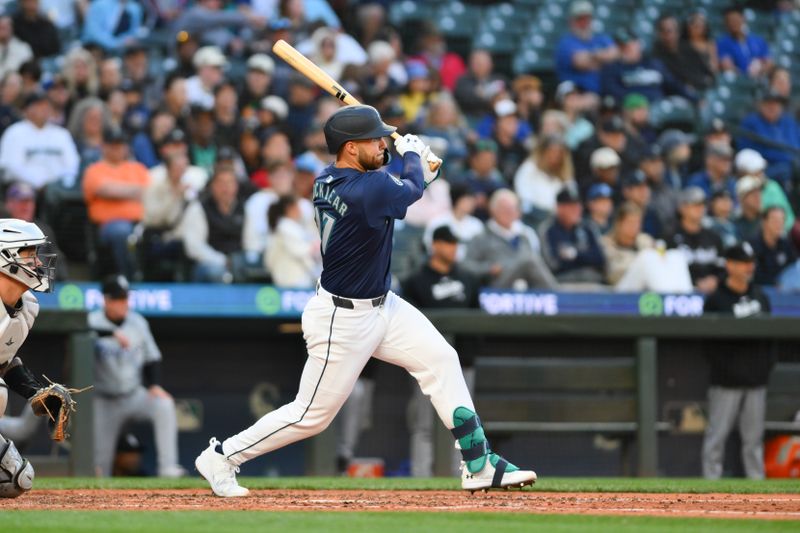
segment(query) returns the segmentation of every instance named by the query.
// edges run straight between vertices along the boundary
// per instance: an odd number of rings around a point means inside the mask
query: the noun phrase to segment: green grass
[[[2,513],[4,531],[80,533],[172,532],[185,531],[203,533],[275,531],[297,533],[307,532],[322,533],[341,531],[349,533],[367,532],[394,533],[433,531],[437,533],[456,533],[475,532],[498,533],[522,531],[562,532],[611,531],[618,533],[691,532],[718,533],[780,532],[797,530],[797,523],[774,521],[660,518],[640,517],[616,517],[469,513],[377,513],[355,512],[350,513],[306,512],[296,513],[255,511],[251,512],[230,511],[218,512],[188,511],[183,512],[51,511],[45,512],[14,511]]]
[[[727,479],[712,481],[702,479],[666,478],[545,478],[536,483],[534,490],[565,492],[637,492],[660,493],[682,492],[689,493],[800,493],[800,480],[795,479],[762,481],[756,482],[744,479]],[[294,478],[242,477],[239,482],[244,486],[254,489],[348,489],[371,490],[459,490],[459,480],[454,478],[434,478],[426,479],[404,478],[333,478],[299,477]],[[85,478],[36,478],[35,489],[63,489],[86,488],[121,489],[151,489],[208,488],[204,480],[197,478],[187,478],[175,480],[151,478],[113,478],[107,479]]]

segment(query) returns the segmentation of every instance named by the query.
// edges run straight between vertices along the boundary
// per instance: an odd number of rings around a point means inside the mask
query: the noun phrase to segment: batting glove
[[[441,172],[441,167],[442,161],[432,152],[430,147],[426,145],[421,154],[421,160],[425,185],[426,188],[434,181],[438,178]],[[435,171],[431,170],[432,163],[436,167]]]
[[[422,157],[422,153],[425,147],[425,145],[417,135],[407,134],[395,141],[395,150],[402,156],[407,152],[412,152]]]

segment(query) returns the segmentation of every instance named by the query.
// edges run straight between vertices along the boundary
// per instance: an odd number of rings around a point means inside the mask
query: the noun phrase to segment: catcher
[[[16,353],[25,340],[38,313],[39,305],[36,298],[29,290],[47,292],[51,290],[55,267],[56,254],[42,252],[41,247],[48,243],[46,236],[35,224],[16,219],[0,219],[0,298],[3,304],[0,308],[0,417],[5,412],[9,389],[30,400],[34,413],[40,416],[47,416],[54,425],[52,439],[61,441],[66,437],[66,427],[75,404],[70,395],[71,390],[61,385],[50,382],[45,385],[35,378]],[[33,466],[20,455],[13,442],[0,435],[0,497],[14,498],[31,489],[34,476]]]

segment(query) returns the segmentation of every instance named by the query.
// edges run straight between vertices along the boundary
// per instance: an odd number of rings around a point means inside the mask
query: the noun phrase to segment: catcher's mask
[[[50,244],[43,232],[36,224],[17,219],[0,219],[0,271],[7,276],[22,283],[34,291],[43,292],[51,292],[53,288],[53,282],[56,264],[56,254],[45,251],[45,247]]]

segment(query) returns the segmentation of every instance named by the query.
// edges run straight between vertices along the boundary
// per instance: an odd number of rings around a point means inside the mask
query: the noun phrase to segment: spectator
[[[466,255],[468,243],[475,237],[484,231],[484,224],[471,214],[474,212],[476,202],[474,196],[466,187],[458,185],[452,185],[449,190],[452,208],[449,213],[431,220],[426,227],[423,239],[428,252],[432,253],[432,237],[435,230],[446,225],[459,241],[457,248],[457,260],[462,261]]]
[[[783,209],[777,206],[773,206],[764,210],[761,216],[761,228],[757,236],[751,243],[755,256],[755,274],[753,280],[754,284],[761,286],[773,286],[777,284],[780,274],[788,267],[797,260],[797,252],[787,238],[784,230],[785,216]]]
[[[693,285],[699,292],[710,294],[716,290],[721,272],[721,262],[723,251],[722,242],[719,236],[711,230],[703,227],[703,221],[706,209],[705,205],[706,196],[702,189],[695,187],[688,187],[681,192],[679,207],[679,223],[674,234],[670,236],[667,243],[668,247],[677,249],[683,253],[689,268]]]
[[[798,107],[800,103],[792,100],[792,95],[793,87],[791,73],[787,68],[776,67],[769,73],[768,84],[768,91],[776,94],[782,96],[787,103],[789,115],[797,116]]]
[[[312,45],[312,51],[308,57],[320,68],[334,79],[339,80],[342,76],[343,71],[346,65],[337,54],[337,35],[336,30],[323,26],[315,30],[312,34],[310,38]]]
[[[297,171],[301,172],[301,162],[306,168],[306,172],[311,172],[314,178],[323,172],[324,168],[334,162],[335,156],[329,153],[324,134],[323,123],[314,121],[305,136],[304,145],[305,151],[296,158],[295,162]]]
[[[679,250],[664,250],[664,241],[656,241],[654,247],[651,239],[641,232],[641,210],[633,204],[627,203],[622,205],[615,215],[614,229],[604,237],[604,248],[609,264],[609,280],[621,275],[614,283],[614,291],[640,293],[648,291],[660,293],[692,293],[692,284],[688,266],[684,254]]]
[[[618,102],[622,102],[627,95],[634,93],[643,95],[651,103],[657,102],[669,95],[682,97],[688,100],[694,99],[695,95],[673,77],[660,61],[644,56],[641,42],[638,37],[629,30],[621,29],[614,35],[619,49],[619,59],[603,66],[600,72],[600,82],[601,94],[613,96]]]
[[[723,243],[726,248],[735,244],[739,241],[737,230],[732,220],[734,205],[732,197],[729,191],[725,189],[720,189],[713,192],[709,204],[709,211],[711,223],[710,229],[719,235]]]
[[[650,124],[650,105],[647,99],[642,95],[638,93],[629,93],[625,97],[622,104],[623,114],[623,120],[628,134],[642,144],[650,145],[655,143],[657,139],[657,131]]]
[[[486,231],[472,239],[467,248],[467,254],[463,267],[481,278],[482,282],[492,287],[525,290],[532,287],[554,290],[559,286],[541,256],[541,245],[536,233],[521,222],[518,198],[511,190],[501,189],[492,194],[489,206],[491,218],[486,225]]]
[[[679,190],[683,188],[684,177],[687,170],[687,165],[691,157],[691,149],[690,145],[692,138],[680,130],[676,129],[669,129],[661,133],[658,139],[657,145],[665,165],[664,182],[668,184],[675,189]]]
[[[23,107],[25,119],[7,128],[0,140],[0,164],[7,176],[24,181],[38,190],[50,183],[60,181],[69,188],[75,183],[79,165],[79,156],[69,132],[64,128],[48,123],[51,107],[45,95],[39,92],[28,94]]]
[[[742,177],[737,181],[736,188],[736,192],[738,199],[739,209],[734,221],[739,239],[745,241],[751,241],[756,238],[759,231],[762,208],[762,195],[763,181],[757,176],[746,175]]]
[[[9,72],[18,71],[21,65],[34,58],[31,48],[26,42],[21,40],[14,36],[14,29],[12,20],[9,15],[0,15],[0,77],[4,76]]]
[[[642,212],[642,231],[655,239],[659,239],[665,235],[657,213],[651,204],[651,191],[645,175],[641,170],[637,170],[622,180],[622,199],[626,202],[634,203]]]
[[[613,189],[608,185],[604,183],[596,183],[589,188],[586,195],[586,211],[584,217],[584,221],[587,226],[598,235],[603,235],[607,233],[611,226],[612,215],[614,212]]]
[[[467,172],[456,181],[467,186],[471,193],[475,195],[476,203],[475,216],[482,220],[486,220],[488,216],[488,199],[496,190],[505,187],[505,182],[497,167],[497,146],[493,140],[486,139],[476,141],[470,149],[469,168]]]
[[[289,110],[288,104],[280,97],[275,95],[269,95],[262,99],[258,106],[254,124],[256,125],[256,133],[259,138],[265,139],[277,130],[282,129],[288,116]]]
[[[255,115],[258,111],[262,100],[270,94],[270,89],[275,69],[275,62],[271,57],[265,54],[258,53],[253,55],[248,59],[246,64],[247,68],[243,87],[238,99],[242,113],[242,117],[246,120]]]
[[[313,81],[296,71],[290,78],[288,98],[289,111],[286,120],[286,124],[294,154],[301,152],[305,133],[313,122],[315,118],[318,89]]]
[[[87,168],[83,181],[83,191],[90,221],[99,228],[97,234],[99,242],[110,247],[117,271],[129,277],[133,276],[135,269],[135,260],[129,248],[129,238],[133,234],[135,225],[142,219],[143,213],[142,196],[149,182],[149,178],[146,167],[137,162],[128,160],[128,138],[120,129],[109,129],[103,135],[103,158]]]
[[[159,158],[162,162],[149,170],[151,183],[165,182],[167,178],[166,160],[175,154],[182,154],[188,156],[189,152],[186,135],[182,130],[174,129],[161,139],[158,149]],[[199,195],[206,185],[208,181],[209,174],[204,168],[190,164],[183,174],[182,180],[186,185],[188,189]]]
[[[408,123],[415,124],[421,124],[428,110],[428,106],[433,99],[434,94],[434,88],[428,68],[422,61],[417,61],[413,60],[406,63],[408,82],[405,89],[398,99],[398,102],[404,111],[405,118]]]
[[[746,148],[737,153],[735,159],[735,164],[737,176],[742,177],[746,175],[750,175],[758,177],[762,181],[763,185],[761,196],[762,203],[761,208],[763,210],[772,206],[779,206],[784,210],[786,221],[785,232],[790,232],[795,224],[795,215],[784,190],[775,180],[771,179],[766,175],[767,162],[757,151]]]
[[[104,309],[92,311],[88,316],[89,327],[96,332],[93,403],[94,427],[94,456],[97,475],[110,476],[119,433],[127,422],[138,420],[149,420],[153,425],[158,462],[158,476],[172,478],[187,475],[178,462],[178,434],[176,410],[173,398],[160,384],[162,355],[153,337],[146,319],[129,308],[129,285],[124,277],[117,275],[103,280]]]
[[[403,298],[421,309],[479,308],[479,280],[459,265],[458,252],[459,240],[449,227],[445,225],[433,230],[430,256],[426,264],[402,282]],[[410,447],[412,475],[416,477],[428,477],[432,476],[433,458],[433,409],[428,405],[427,410],[423,410],[421,404],[424,397],[418,387],[414,387],[409,407],[414,416],[409,417],[409,428],[411,435],[411,443]],[[474,369],[473,360],[464,358],[461,362],[467,384],[474,384]]]
[[[250,181],[259,188],[268,188],[271,184],[271,171],[275,168],[279,168],[293,160],[291,156],[292,152],[287,135],[281,131],[273,130],[267,131],[262,141],[260,157],[261,163],[261,167],[250,175]]]
[[[152,168],[158,165],[161,161],[158,151],[158,148],[170,132],[176,129],[176,124],[174,116],[162,108],[150,116],[148,126],[134,136],[131,147],[134,158],[148,168]]]
[[[278,287],[310,288],[314,286],[322,270],[319,234],[308,227],[304,222],[298,198],[291,194],[280,197],[270,205],[268,212],[269,225],[271,232],[270,244],[264,255],[264,266],[271,275],[272,281]]]
[[[215,141],[216,137],[216,124],[212,110],[199,106],[193,106],[190,114],[188,123],[189,139],[189,153],[192,164],[204,169],[208,175],[212,174],[216,160],[218,147]]]
[[[678,203],[678,191],[665,182],[665,165],[660,156],[660,151],[657,145],[651,145],[648,149],[639,163],[639,169],[644,173],[651,190],[651,199],[650,203],[657,215],[664,234],[670,233],[675,226]]]
[[[208,185],[209,194],[206,198],[194,202],[188,207],[184,216],[184,224],[192,230],[184,232],[184,245],[187,256],[195,262],[193,280],[197,282],[217,282],[230,283],[241,279],[243,262],[242,245],[245,213],[243,204],[238,198],[238,181],[232,167],[218,167]]]
[[[19,11],[14,15],[13,20],[14,33],[21,40],[29,45],[36,59],[57,55],[61,50],[61,46],[58,31],[49,18],[40,12],[39,0],[20,0],[19,5]]]
[[[582,221],[582,205],[579,196],[569,187],[565,187],[557,196],[555,216],[540,229],[543,240],[543,255],[547,263],[559,282],[602,283],[605,278],[605,258],[599,242],[599,236],[586,224]]]
[[[582,93],[575,83],[571,81],[563,81],[557,86],[555,96],[556,104],[563,110],[567,128],[562,133],[570,150],[574,150],[584,141],[590,138],[595,132],[595,127],[584,115],[592,110],[592,102],[597,98],[587,98],[587,93]],[[542,118],[542,130],[546,130],[544,116],[554,111],[547,111]],[[537,132],[542,136],[544,131]]]
[[[573,161],[575,169],[575,175],[583,191],[588,185],[588,179],[591,175],[590,159],[593,153],[599,148],[606,147],[613,149],[618,154],[621,174],[625,175],[637,168],[640,160],[647,148],[645,144],[627,134],[624,122],[620,117],[615,114],[611,117],[601,121],[594,135],[582,142],[573,153]]]
[[[102,99],[107,99],[111,93],[120,88],[123,82],[122,69],[122,61],[117,57],[110,57],[101,61],[99,67],[99,75],[98,79],[99,83],[98,93],[98,97]]]
[[[447,49],[447,42],[435,24],[426,24],[423,32],[419,40],[419,58],[423,60],[427,66],[437,73],[443,87],[452,93],[456,89],[459,78],[465,73],[467,69],[461,56]]]
[[[602,147],[595,150],[592,154],[590,160],[591,175],[592,183],[604,183],[610,187],[615,191],[615,196],[619,195],[621,183],[619,182],[621,160],[617,152],[608,147]],[[584,184],[583,191],[588,190],[588,184]]]
[[[592,29],[593,9],[592,3],[586,0],[574,0],[570,6],[569,15],[569,33],[561,37],[557,46],[556,55],[556,73],[559,81],[572,81],[581,89],[590,93],[600,94],[600,71],[603,66],[617,59],[618,51],[610,37],[604,34],[595,34]]]
[[[527,124],[518,118],[516,104],[510,99],[497,100],[494,106],[495,119],[491,136],[498,146],[498,168],[503,176],[506,183],[511,184],[513,183],[515,173],[529,152],[531,132]]]
[[[66,82],[68,91],[71,97],[71,102],[77,102],[89,96],[93,96],[97,95],[99,88],[99,80],[97,70],[96,61],[93,55],[85,48],[74,48],[67,53],[64,59],[62,74]]]
[[[729,145],[721,144],[713,144],[711,145],[706,145],[704,168],[689,177],[687,181],[687,186],[695,186],[701,188],[708,197],[718,190],[727,190],[731,195],[735,194],[736,179],[731,175],[733,152]]]
[[[188,121],[188,117],[190,108],[188,98],[186,79],[180,76],[172,74],[166,79],[164,85],[164,91],[160,108],[173,116],[175,120],[177,128],[186,131]]]
[[[670,74],[686,86],[695,91],[703,91],[713,86],[716,69],[716,44],[710,39],[705,18],[700,10],[696,10],[687,17],[682,36],[680,30],[677,17],[671,14],[662,15],[656,22],[656,40],[653,46],[653,57],[661,62],[668,70]]]
[[[408,81],[408,77],[405,66],[397,60],[397,55],[392,45],[385,41],[376,40],[369,45],[367,52],[369,59],[360,83],[363,90],[365,103],[380,106],[384,98],[399,94]],[[420,58],[427,68],[431,67]]]
[[[119,52],[125,47],[134,43],[139,36],[142,23],[142,10],[140,4],[126,0],[94,0],[89,6],[86,16],[81,39],[84,44],[91,45],[98,45],[108,52]]]
[[[214,105],[213,109],[216,125],[215,129],[216,135],[216,144],[219,146],[227,145],[231,140],[239,137],[242,125],[239,115],[238,108],[238,97],[236,85],[229,81],[223,81],[214,88]]]
[[[74,35],[79,32],[80,23],[85,17],[89,2],[85,0],[41,0],[41,12],[46,14],[60,30],[70,32]]]
[[[56,263],[55,278],[60,281],[69,279],[66,256],[61,252],[56,241],[56,235],[48,224],[36,216],[37,206],[36,191],[27,183],[19,181],[10,184],[6,190],[3,218],[11,218],[35,223],[48,238],[48,243],[41,247],[42,252],[54,255]]]
[[[282,196],[287,196],[293,193],[294,187],[294,175],[286,161],[275,161],[271,169],[269,182],[264,181],[260,190],[251,195],[244,204],[243,246],[248,264],[262,264],[264,260],[263,256],[269,246],[270,231],[268,220],[269,207]]]
[[[748,31],[746,27],[743,8],[734,4],[726,8],[724,12],[724,21],[726,33],[717,39],[717,47],[720,65],[720,69],[724,71],[737,71],[748,76],[755,78],[763,76],[771,70],[772,62],[769,47],[763,38]]]
[[[201,44],[214,46],[221,50],[231,46],[235,48],[242,46],[234,42],[239,39],[237,33],[246,27],[263,28],[266,22],[264,17],[250,10],[249,6],[233,10],[223,10],[224,3],[219,0],[201,0],[182,11],[173,24],[173,28],[178,37],[183,32],[190,34]]]
[[[481,49],[473,49],[469,57],[469,70],[459,78],[455,86],[454,95],[459,106],[470,122],[474,123],[485,114],[491,112],[493,100],[507,90],[506,81],[502,76],[494,72],[494,67],[492,57],[488,51]]]
[[[186,80],[186,96],[189,105],[209,109],[213,108],[214,102],[213,90],[224,78],[222,69],[227,65],[227,60],[221,50],[215,46],[206,46],[199,49],[195,54],[192,61],[198,73]]]
[[[132,86],[141,91],[142,103],[148,111],[154,109],[160,105],[161,101],[163,78],[162,74],[152,75],[149,61],[151,54],[149,49],[142,44],[137,43],[126,47],[123,54],[123,71],[125,79],[130,80]]]
[[[77,103],[72,112],[68,126],[70,132],[75,141],[80,161],[78,175],[80,179],[88,167],[101,159],[102,155],[103,132],[108,128],[112,127],[110,114],[105,104],[99,99],[95,97],[89,97]]]
[[[774,364],[774,356],[768,340],[745,340],[741,339],[723,340],[716,339],[706,347],[710,370],[707,422],[702,450],[702,465],[704,478],[717,480],[722,476],[725,445],[731,430],[738,423],[742,444],[741,456],[746,476],[751,479],[764,479],[763,441],[764,423],[766,407],[766,387],[771,370]],[[724,283],[705,300],[704,313],[716,313],[741,319],[771,313],[771,305],[766,295],[752,283],[755,255],[749,243],[741,243],[726,250],[725,257],[727,276]]]
[[[792,179],[798,171],[800,156],[800,124],[789,114],[785,112],[786,99],[778,93],[767,91],[760,97],[757,107],[757,111],[750,114],[743,119],[741,126],[742,130],[736,144],[740,149],[750,148],[760,153],[768,162],[767,174],[781,184],[785,190],[791,190]]]
[[[512,90],[517,106],[517,113],[521,120],[527,125],[531,132],[539,130],[540,118],[544,110],[544,98],[541,81],[538,77],[530,75],[523,74],[514,79],[512,83]]]
[[[612,286],[617,284],[633,263],[640,251],[654,248],[654,239],[649,235],[642,232],[643,213],[640,207],[630,201],[622,204],[615,214],[613,226],[610,232],[602,237],[602,243],[604,254],[606,258],[606,281]]]
[[[467,128],[464,120],[453,98],[446,93],[442,93],[436,100],[431,103],[426,118],[426,122],[421,131],[424,136],[444,139],[447,143],[446,153],[438,154],[445,162],[449,174],[454,175],[462,171],[468,155],[467,138],[471,133]]]
[[[20,75],[16,72],[9,72],[0,79],[0,111],[0,136],[4,133],[7,128],[14,123],[20,120],[20,111],[22,95],[22,80]]]
[[[164,166],[165,176],[158,180],[152,179],[145,191],[142,199],[144,211],[142,222],[144,227],[144,243],[146,264],[157,264],[164,260],[178,260],[184,257],[183,246],[183,233],[186,229],[183,223],[186,210],[189,204],[197,198],[198,192],[191,184],[189,174],[189,161],[185,152],[177,151],[166,156]]]
[[[563,138],[553,135],[542,137],[536,144],[531,154],[519,167],[514,177],[514,189],[520,199],[524,215],[540,221],[555,211],[557,194],[566,186],[575,184],[571,159],[568,148]]]

